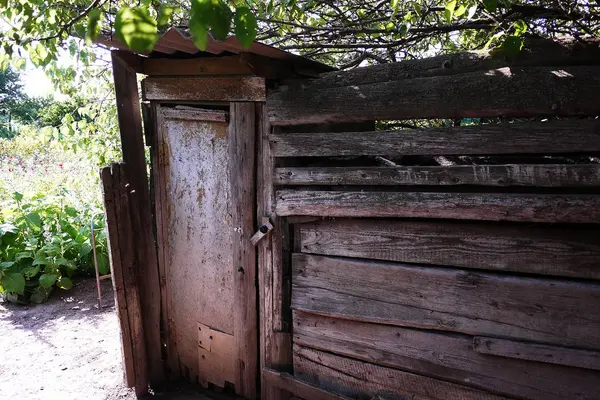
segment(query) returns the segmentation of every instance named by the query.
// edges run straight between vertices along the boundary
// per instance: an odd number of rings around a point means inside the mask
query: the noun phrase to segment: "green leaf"
[[[30,301],[36,304],[40,304],[45,302],[48,298],[52,291],[52,287],[46,288],[41,286],[37,286],[32,292],[30,296]]]
[[[66,206],[65,209],[65,213],[69,216],[75,218],[78,216],[77,208],[76,210],[75,208],[70,206]]]
[[[158,39],[157,24],[151,16],[147,8],[139,7],[134,8],[124,7],[119,10],[114,23],[116,36],[133,50],[139,52],[151,51]]]
[[[507,36],[504,41],[502,48],[503,48],[505,54],[509,56],[515,56],[519,54],[523,47],[524,43],[522,39],[516,36]]]
[[[208,29],[203,25],[196,19],[192,18],[189,22],[189,31],[192,37],[195,46],[199,48],[200,50],[205,51],[207,47],[208,39]]]
[[[483,0],[484,7],[490,12],[494,12],[497,10],[498,6],[498,0]]]
[[[106,254],[104,253],[98,253],[98,269],[100,274],[105,275],[110,273],[110,269],[109,260]]]
[[[37,228],[41,229],[42,225],[41,217],[38,213],[32,212],[34,213],[29,213],[26,217],[27,221],[31,224],[35,226]]]
[[[14,192],[13,195],[13,199],[18,202],[19,202],[23,199],[23,195],[22,194],[18,192]]]
[[[68,290],[72,288],[73,284],[71,280],[69,278],[62,276],[64,277],[59,278],[56,284],[56,286],[64,290]]]
[[[189,26],[195,41],[201,45],[208,39],[204,39],[205,34],[202,30],[210,31],[216,40],[222,40],[226,39],[231,28],[231,24],[233,15],[228,5],[221,0],[192,0]],[[207,46],[204,43],[204,48]]]
[[[161,5],[160,9],[159,10],[157,20],[157,24],[159,29],[163,29],[169,26],[172,15],[174,13],[175,9],[176,8],[165,5]]]
[[[0,283],[6,292],[16,293],[21,295],[24,294],[25,280],[24,276],[20,273],[11,273],[3,275]]]
[[[256,38],[257,32],[258,27],[256,18],[252,12],[248,7],[238,7],[236,11],[234,22],[234,31],[236,36],[240,41],[244,48],[249,48],[252,44]]]
[[[81,243],[79,247],[79,257],[82,258],[88,255],[92,250],[92,248],[90,244],[88,243]]]
[[[477,10],[478,6],[477,4],[473,5],[474,6],[469,7],[467,17],[468,20],[471,20],[475,14]]]
[[[40,267],[38,266],[33,267],[32,265],[32,267],[28,267],[21,270],[21,273],[23,273],[27,279],[32,278],[40,272]]]
[[[88,15],[88,21],[85,38],[86,44],[90,45],[97,38],[100,33],[101,27],[100,21],[101,21],[102,14],[100,10],[95,8],[90,11]]]
[[[41,286],[45,288],[49,288],[54,285],[54,284],[57,280],[59,278],[57,275],[53,274],[42,274],[39,279],[39,282]]]
[[[515,36],[520,36],[525,33],[526,33],[528,29],[528,25],[522,20],[519,20],[514,23],[515,31]]]
[[[11,261],[3,261],[5,262],[0,262],[0,269],[7,269],[13,266],[15,263]]]
[[[447,23],[450,23],[452,20],[457,2],[456,0],[451,0],[453,1],[448,2],[445,7],[444,15]]]
[[[391,0],[391,5],[392,9],[396,10],[398,6],[399,3],[398,0]]]
[[[458,17],[457,18],[463,15],[466,11],[467,10],[465,6],[464,5],[460,5],[456,10],[454,13],[454,17]]]

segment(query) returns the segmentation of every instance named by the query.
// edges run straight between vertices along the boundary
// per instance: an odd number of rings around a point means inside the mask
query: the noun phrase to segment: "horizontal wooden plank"
[[[223,57],[200,58],[186,59],[156,58],[145,58],[142,62],[142,73],[151,76],[179,76],[218,75],[253,75],[253,72],[247,64],[240,56],[227,56]]]
[[[380,64],[343,71],[336,71],[324,74],[312,83],[321,87],[334,87],[356,85],[432,76],[451,75],[479,70],[487,70],[509,66],[515,67],[522,66],[542,66],[591,65],[598,64],[600,59],[600,48],[598,39],[585,40],[564,39],[559,42],[543,39],[527,38],[523,50],[517,57],[509,57],[495,50],[485,51],[481,50],[457,53],[391,63]]]
[[[453,221],[435,222],[423,222],[362,219],[345,220],[337,219],[333,221],[320,221],[298,225],[301,252],[315,254],[373,259],[413,263],[452,266],[467,268],[485,269],[582,278],[600,279],[600,228],[590,229],[544,226],[473,223]]]
[[[324,156],[380,155],[393,156],[420,155],[471,155],[539,153],[543,154],[581,152],[594,152],[600,150],[600,120],[591,119],[531,123],[491,124],[472,126],[396,131],[360,132],[271,134],[270,139],[275,157]]]
[[[432,166],[364,167],[306,167],[276,168],[274,178],[274,183],[280,185],[471,185],[494,186],[529,186],[552,187],[577,187],[600,186],[600,164],[550,165],[522,165],[512,164],[510,165]]]
[[[287,373],[278,372],[267,368],[262,369],[262,376],[268,384],[291,393],[294,395],[307,400],[349,400],[349,398],[330,392],[302,381]]]
[[[453,399],[470,400],[474,399],[483,400],[495,400],[506,399],[504,397],[453,383],[390,368],[384,367],[296,345],[294,345],[294,366],[295,374],[301,379],[306,380],[327,389],[355,399],[387,399],[407,398],[418,400],[440,400]]]
[[[475,337],[473,340],[473,349],[479,353],[511,358],[525,360],[576,367],[600,371],[600,352],[594,351],[553,346],[543,344],[484,337]],[[600,374],[596,374],[596,388],[600,379]],[[578,375],[583,372],[577,371]],[[496,358],[493,362],[497,362]]]
[[[387,367],[396,368],[469,386],[513,397],[544,400],[558,399],[591,398],[597,394],[600,373],[540,363],[525,362],[520,360],[492,357],[473,351],[472,346],[473,340],[470,336],[403,328],[384,325],[337,319],[301,312],[294,312],[294,343],[299,345],[354,358]]]
[[[446,268],[427,267],[300,254],[293,254],[293,288],[292,305],[294,309],[342,318],[401,326],[443,330],[483,336],[497,336],[585,348],[600,349],[600,319],[596,310],[600,309],[600,284],[560,281],[554,279],[518,277]]]
[[[217,110],[208,110],[185,106],[178,106],[174,108],[162,107],[161,111],[163,119],[190,121],[205,121],[227,123],[228,112]]]
[[[523,67],[505,68],[454,75],[410,79],[328,88],[317,85],[289,87],[284,86],[268,94],[267,103],[269,119],[272,125],[291,125],[393,119],[454,118],[492,116],[572,116],[585,115],[592,116],[600,114],[600,66],[578,66],[574,67]]]
[[[145,100],[175,101],[264,101],[266,96],[265,82],[263,78],[257,77],[150,77],[143,80],[142,85]]]
[[[456,193],[332,191],[296,190],[278,190],[276,194],[276,213],[281,216],[302,215],[340,217],[395,217],[465,219],[499,221],[594,223],[600,222],[600,195],[520,194],[492,193]]]

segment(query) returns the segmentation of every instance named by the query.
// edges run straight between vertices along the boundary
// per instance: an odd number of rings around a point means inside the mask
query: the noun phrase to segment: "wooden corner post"
[[[136,232],[133,238],[133,263],[139,290],[147,364],[148,382],[152,388],[161,385],[164,379],[164,368],[161,355],[160,318],[160,293],[156,246],[154,237],[145,153],[140,105],[137,82],[135,63],[125,59],[120,52],[114,50],[111,54],[117,104],[118,120],[122,145],[123,159],[128,173],[129,189],[137,194],[134,198],[137,204],[132,204],[132,232]]]

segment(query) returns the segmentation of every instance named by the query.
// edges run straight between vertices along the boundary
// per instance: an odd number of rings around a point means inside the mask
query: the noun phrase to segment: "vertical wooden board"
[[[400,369],[514,397],[524,397],[529,399],[548,400],[591,398],[597,393],[600,372],[571,368],[543,363],[496,357],[480,354],[473,349],[473,340],[471,336],[405,328],[338,319],[300,312],[294,312],[294,343],[300,345],[361,360],[383,366]],[[563,348],[563,355],[570,349]],[[578,351],[572,350],[572,355]]]
[[[260,340],[261,398],[267,400],[288,400],[290,396],[266,378],[262,371],[267,368],[291,370],[292,361],[291,350],[291,334],[279,331],[281,326],[275,322],[277,318],[274,309],[274,269],[282,268],[281,257],[276,257],[275,249],[280,248],[277,254],[281,254],[281,250],[283,246],[281,234],[277,234],[277,225],[273,210],[273,203],[274,191],[272,179],[273,165],[268,138],[270,128],[266,114],[264,103],[258,103],[257,108],[257,116],[259,133],[257,147],[257,190],[257,207],[258,217],[270,217],[276,228],[258,243],[258,271]]]
[[[294,345],[294,359],[295,375],[302,379],[339,394],[353,398],[364,399],[385,399],[408,398],[418,400],[474,399],[483,400],[495,400],[506,399],[504,397],[456,384],[394,369],[384,367],[300,346]]]
[[[165,155],[164,176],[166,215],[163,222],[166,226],[165,263],[168,267],[167,291],[170,340],[176,350],[183,375],[198,376],[197,323],[203,323],[228,334],[233,334],[233,279],[232,236],[230,169],[227,126],[222,117],[217,121],[192,120],[167,118],[163,112],[161,129],[163,138],[161,154]]]
[[[132,245],[135,253],[136,265],[136,280],[139,280],[139,291],[145,336],[144,340],[148,359],[148,371],[150,385],[155,388],[160,386],[164,380],[164,370],[162,360],[162,348],[160,332],[160,290],[155,239],[153,230],[152,215],[145,154],[145,148],[142,127],[142,120],[136,74],[121,52],[111,52],[117,104],[117,112],[122,148],[123,160],[127,167],[127,176],[132,196],[135,202],[132,206],[132,228],[136,235]]]
[[[394,325],[459,332],[472,335],[508,337],[545,343],[594,349],[600,349],[600,318],[590,310],[600,309],[600,284],[587,283],[544,278],[535,278],[512,276],[447,268],[439,268],[340,258],[295,254],[293,262],[294,273],[293,302],[294,309],[342,318]]]
[[[101,169],[101,177],[103,188],[103,197],[106,216],[107,234],[107,245],[111,271],[111,277],[120,327],[120,334],[123,363],[123,367],[124,377],[127,387],[134,387],[136,381],[131,330],[129,326],[129,316],[125,292],[123,277],[123,264],[120,249],[119,223],[120,217],[117,203],[120,199],[119,189],[120,185],[119,173],[112,175],[112,167],[106,167]]]
[[[256,276],[256,250],[250,239],[254,233],[255,221],[255,148],[256,126],[255,103],[231,103],[230,110],[229,141],[229,154],[231,173],[231,205],[233,232],[232,244],[234,285],[233,284],[234,298],[233,327],[237,353],[236,362],[236,392],[249,399],[256,399],[256,390],[258,358],[258,335],[256,303],[257,299]]]
[[[543,227],[526,224],[496,224],[447,221],[439,222],[418,222],[407,220],[338,219],[333,221],[321,221],[299,225],[302,252],[316,254],[417,263],[480,269],[486,269],[583,278],[600,279],[600,229],[549,226]]]

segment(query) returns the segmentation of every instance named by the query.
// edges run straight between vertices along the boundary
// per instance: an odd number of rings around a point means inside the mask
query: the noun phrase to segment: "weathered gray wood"
[[[600,371],[600,352],[594,351],[553,346],[543,344],[484,337],[475,337],[473,340],[473,349],[479,353],[524,360],[583,368]],[[597,389],[597,383],[600,378],[600,374],[596,373],[595,378]],[[580,390],[580,385],[571,384],[579,390]],[[578,369],[577,374],[583,374]],[[492,360],[497,363],[497,358]]]
[[[142,73],[151,76],[182,76],[189,75],[193,76],[206,75],[252,75],[253,71],[248,66],[245,61],[243,61],[239,55],[231,56],[207,58],[178,59],[160,58],[145,58],[142,62]]]
[[[270,137],[275,157],[314,156],[384,155],[389,156],[420,155],[467,155],[545,153],[594,152],[600,150],[600,120],[570,120],[532,123],[494,124],[472,126],[400,131],[324,133],[319,134],[311,133],[275,134]]]
[[[268,369],[263,369],[262,373],[263,373],[266,382],[270,385],[280,389],[290,391],[294,395],[307,400],[349,400],[347,397],[338,395],[307,383],[297,379],[293,376],[287,373],[283,373]]]
[[[114,164],[111,168],[105,168],[102,172],[105,197],[105,206],[107,210],[107,223],[111,257],[111,267],[120,322],[122,330],[123,350],[126,378],[128,384],[135,387],[136,396],[140,397],[147,394],[149,381],[147,347],[141,297],[138,278],[134,228],[132,223],[133,217],[133,210],[137,205],[131,195],[131,186],[126,165]]]
[[[499,221],[563,222],[578,223],[600,223],[600,195],[522,194],[487,193],[380,192],[289,190],[278,190],[276,194],[276,213],[281,216],[302,215],[340,217],[393,217],[465,219]]]
[[[266,368],[274,368],[286,370],[291,370],[292,360],[291,334],[287,332],[281,332],[281,313],[277,311],[274,295],[277,291],[275,286],[282,283],[274,281],[274,276],[281,276],[282,263],[281,252],[283,239],[277,217],[273,214],[274,200],[274,193],[272,180],[273,162],[270,151],[268,136],[271,129],[267,119],[264,104],[260,103],[256,105],[259,130],[257,160],[258,165],[257,176],[257,203],[258,217],[270,217],[275,227],[257,246],[258,254],[258,265],[260,341],[260,366],[262,372]],[[269,381],[261,371],[261,398],[267,400],[282,400],[289,399],[290,395]]]
[[[600,111],[600,66],[578,66],[574,67],[524,67],[502,68],[455,75],[420,78],[326,88],[313,84],[310,88],[284,86],[270,93],[267,99],[270,120],[273,125],[293,125],[315,123],[342,122],[389,119],[450,118],[488,116],[599,115]],[[477,93],[477,101],[473,100],[473,93]]]
[[[449,75],[464,73],[480,70],[487,70],[509,66],[515,67],[522,66],[538,66],[597,65],[600,58],[600,49],[597,38],[588,41],[568,40],[556,41],[541,39],[527,39],[523,50],[517,57],[507,57],[500,51],[476,51],[442,55],[423,59],[410,60],[394,63],[381,64],[344,71],[338,71],[322,74],[319,80],[312,81],[321,87],[332,87],[356,85],[432,76]],[[303,82],[304,86],[312,83]]]
[[[178,101],[265,101],[265,82],[263,78],[255,77],[152,77],[144,79],[142,83],[145,100]]]
[[[350,357],[383,366],[400,369],[441,379],[513,397],[544,400],[557,399],[592,398],[597,392],[600,373],[539,363],[524,362],[520,360],[492,357],[477,353],[472,348],[473,341],[470,336],[403,328],[385,325],[359,322],[326,317],[302,312],[294,312],[294,343],[302,346]]]
[[[164,370],[161,356],[162,346],[160,334],[160,321],[161,315],[159,275],[149,189],[140,103],[138,93],[136,74],[121,56],[120,52],[112,52],[112,62],[117,108],[117,113],[122,149],[123,161],[127,166],[127,178],[130,185],[132,201],[137,202],[132,204],[132,231],[136,233],[132,246],[135,253],[136,279],[138,283],[144,329],[149,385],[154,388],[160,387],[164,381]]]
[[[236,392],[248,399],[255,399],[257,394],[258,339],[256,282],[256,250],[250,239],[255,229],[255,178],[256,162],[255,158],[256,118],[255,104],[251,102],[244,103],[230,103],[229,140],[228,144],[230,164],[231,205],[233,235],[232,240],[234,291],[234,338],[236,346],[235,375]]]
[[[550,165],[496,165],[425,167],[316,167],[312,168],[307,167],[276,168],[275,173],[275,184],[282,185],[462,185],[570,187],[600,186],[600,164]]]
[[[388,324],[459,332],[472,335],[499,336],[577,347],[600,349],[600,320],[589,312],[600,308],[600,284],[560,281],[553,279],[510,276],[445,268],[439,268],[298,254],[293,255],[293,294],[292,305],[294,309],[347,319]]]
[[[405,398],[420,400],[440,399],[459,399],[498,400],[504,397],[456,384],[395,369],[388,368],[296,345],[294,345],[294,370],[299,379],[305,380],[333,392],[356,399]]]
[[[178,118],[172,119],[159,108],[161,152],[165,158],[163,175],[164,183],[164,237],[168,239],[163,243],[166,269],[170,342],[166,344],[170,350],[169,363],[176,377],[189,377],[193,380],[199,375],[198,332],[198,322],[227,334],[234,334],[234,265],[232,249],[233,234],[230,174],[231,163],[229,153],[227,124],[212,118],[208,121],[197,118],[184,119]],[[201,109],[197,114],[206,115]]]
[[[423,222],[363,219],[358,220],[322,221],[298,225],[302,252],[315,254],[373,259],[403,262],[451,266],[480,269],[486,269],[593,279],[600,279],[600,230],[545,226],[515,225],[457,222]]]

